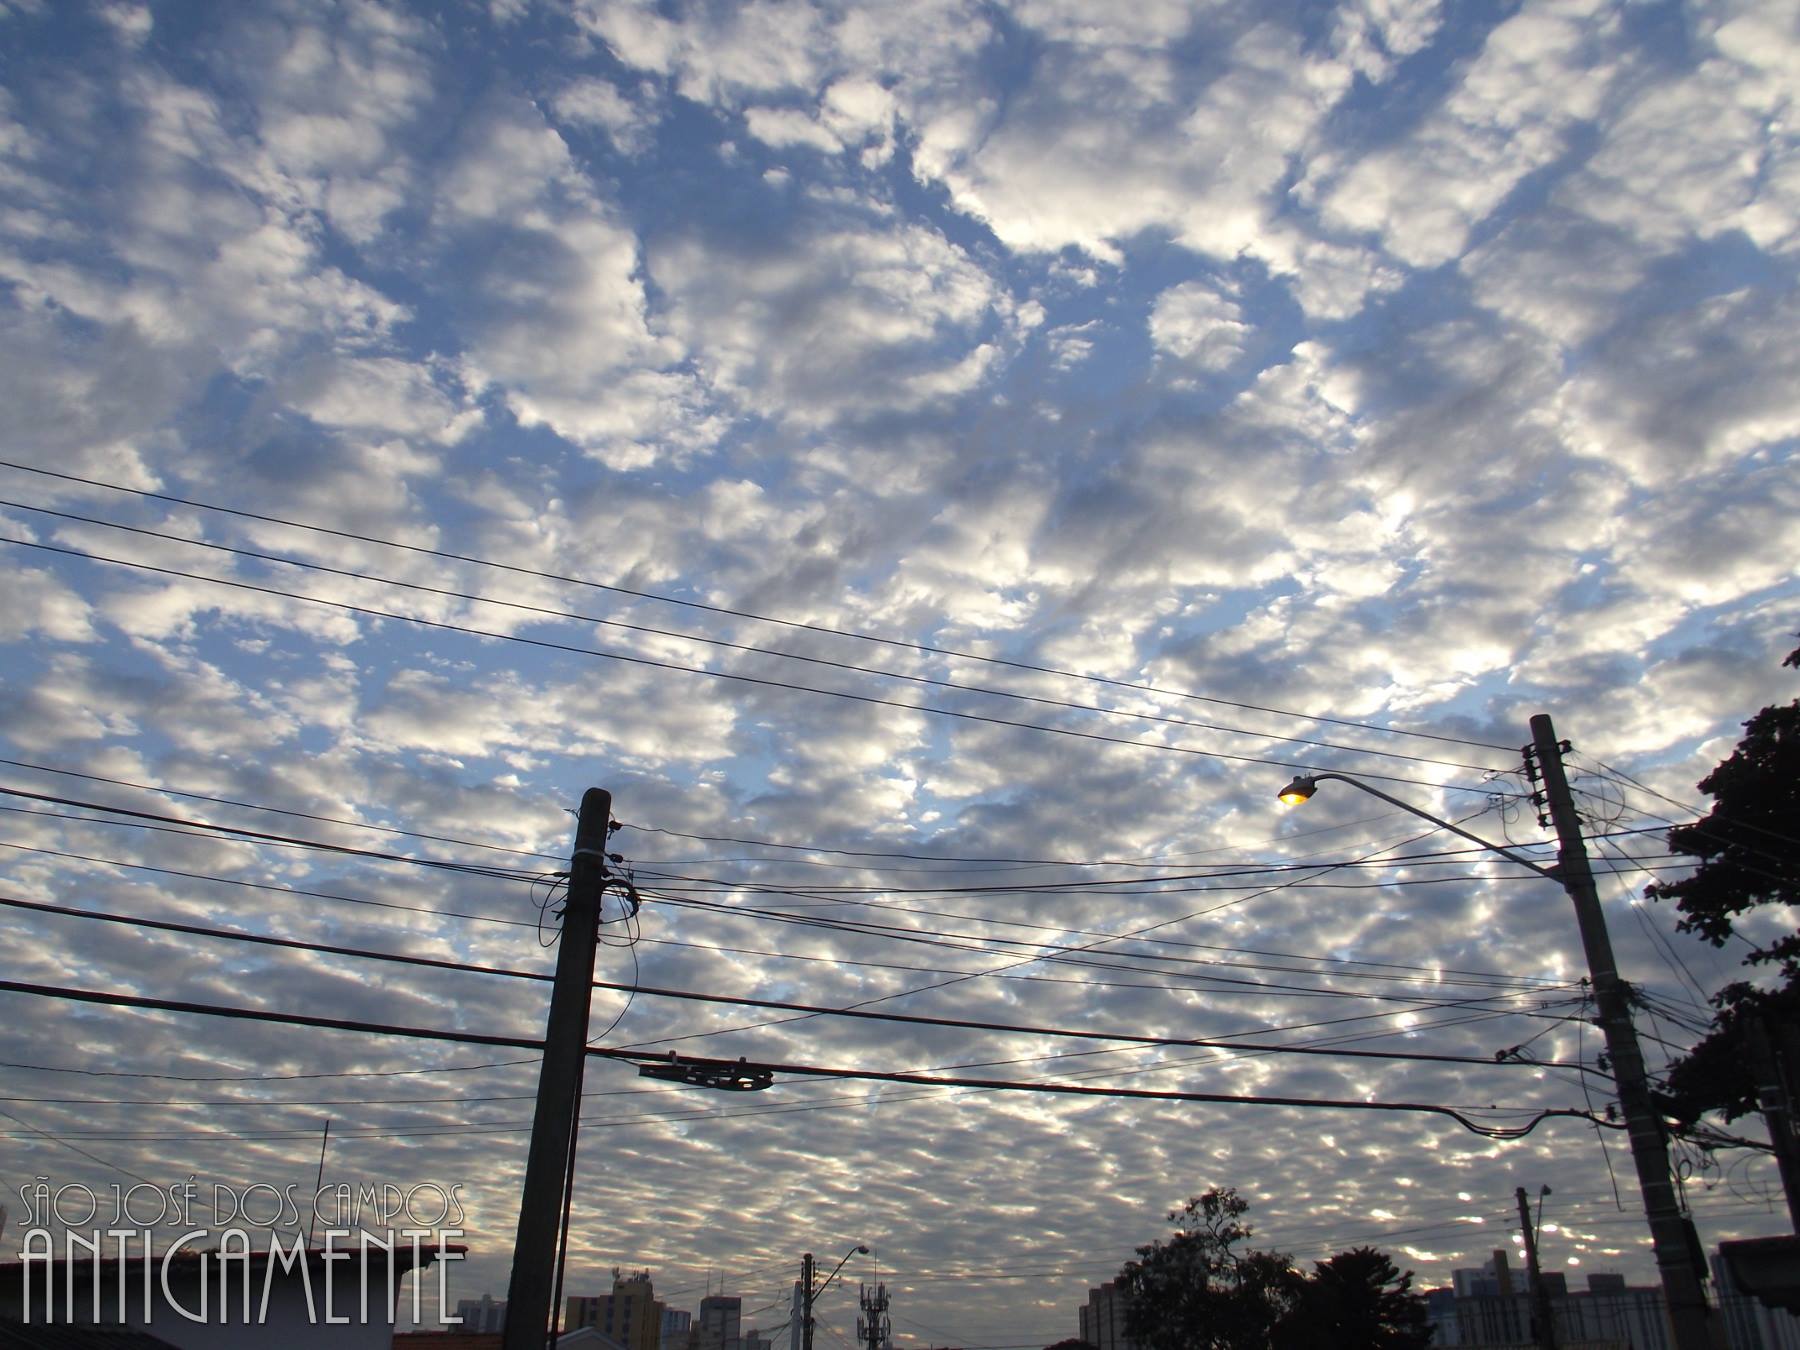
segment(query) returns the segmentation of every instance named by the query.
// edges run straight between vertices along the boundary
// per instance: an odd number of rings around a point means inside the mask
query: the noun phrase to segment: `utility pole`
[[[813,1350],[814,1324],[813,1306],[814,1296],[815,1259],[811,1252],[805,1252],[802,1259],[801,1293],[802,1301],[802,1350]]]
[[[1548,1289],[1543,1279],[1540,1266],[1536,1228],[1532,1221],[1526,1192],[1523,1186],[1516,1188],[1516,1197],[1521,1221],[1532,1305],[1535,1339],[1540,1350],[1557,1350],[1554,1324]]]
[[[1662,1124],[1650,1100],[1644,1061],[1630,1011],[1626,987],[1619,976],[1562,759],[1562,748],[1547,713],[1529,719],[1534,742],[1527,752],[1527,770],[1534,760],[1543,784],[1543,797],[1560,842],[1556,875],[1573,902],[1598,1013],[1648,1221],[1676,1350],[1715,1350],[1715,1327],[1695,1265],[1690,1227],[1677,1205]]]
[[[563,929],[548,1020],[509,1287],[503,1350],[542,1350],[547,1337],[560,1215],[577,1117],[579,1086],[585,1055],[601,900],[608,877],[605,852],[609,832],[611,793],[593,787],[584,793],[578,819],[563,918]]]
[[[1792,1102],[1792,1083],[1782,1046],[1777,1046],[1776,1033],[1765,1014],[1752,1009],[1746,1017],[1747,1038],[1759,1105],[1769,1134],[1792,1225],[1800,1235],[1800,1155],[1800,1147],[1797,1143]]]

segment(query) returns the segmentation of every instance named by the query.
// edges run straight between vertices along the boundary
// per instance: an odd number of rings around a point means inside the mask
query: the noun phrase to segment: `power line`
[[[848,638],[893,648],[1119,688],[1318,723],[1348,727],[1373,732],[1513,753],[1516,747],[1427,732],[1408,731],[1350,719],[1321,716],[1072,671],[797,620],[790,620],[486,559],[218,505],[0,459],[0,466],[131,496],[330,536],[448,561],[462,562],[541,580],[553,581],[705,612],[840,638]]]
[[[1283,1106],[1307,1109],[1427,1113],[1448,1117],[1472,1132],[1489,1138],[1515,1139],[1524,1137],[1546,1119],[1562,1117],[1577,1118],[1622,1130],[1622,1124],[1595,1121],[1591,1113],[1570,1108],[1539,1109],[1486,1107],[1479,1110],[1530,1117],[1529,1124],[1513,1127],[1481,1125],[1458,1109],[1433,1103],[1398,1102],[1201,1093],[1145,1089],[1099,1088],[1080,1084],[968,1078],[742,1060],[714,1062],[740,1071],[903,1083],[926,1086],[1147,1100],[1184,1101],[1217,1104]],[[647,1064],[669,1061],[664,1057],[625,1049],[589,1048],[588,1055]]]
[[[780,842],[763,839],[694,833],[621,821],[619,828],[701,842],[729,844],[858,858],[881,858],[911,861],[1006,865],[1025,867],[1056,866],[1174,866],[1155,862],[1160,857],[1187,858],[1211,853],[1236,851],[1230,847],[1119,859],[1068,860],[1047,858],[977,857],[898,851],[861,850]],[[1371,816],[1258,841],[1256,846],[1330,833],[1400,816],[1400,812],[1390,810]],[[798,863],[812,860],[794,859]]]
[[[0,841],[0,847],[185,879],[329,901],[531,929],[537,927],[533,921],[375,899],[196,872],[67,851]],[[798,953],[643,936],[642,943],[714,953],[934,975],[957,975],[967,973],[954,969],[858,959],[843,956],[821,957]],[[1037,983],[1076,984],[1100,988],[1170,989],[1170,985],[1001,973],[992,977]],[[957,936],[932,930],[900,930],[914,935],[908,940],[949,950],[991,951],[991,949],[948,940]],[[1080,962],[1101,969],[1157,971],[1152,967]],[[768,912],[739,907],[720,907],[748,918],[765,918]],[[1343,958],[1310,957],[1305,959],[1359,964]],[[1565,986],[1552,983],[1528,987],[1554,990]],[[1170,940],[1139,937],[1130,940],[1141,942],[1161,942]],[[864,932],[864,936],[887,937],[881,932]],[[1353,991],[1341,991],[1341,997],[1357,997]],[[815,920],[819,926],[831,927],[829,920]]]
[[[966,934],[954,934],[860,921],[852,923],[815,916],[785,914],[778,911],[757,910],[746,906],[724,905],[690,897],[683,897],[646,890],[645,895],[665,903],[725,913],[745,915],[785,923],[834,928],[840,931],[855,932],[901,941],[916,942],[926,941],[933,945],[960,945],[961,950],[992,950],[992,943],[999,942],[1012,946],[1038,946],[1048,949],[1050,944],[1025,944],[1013,939],[996,938],[978,939]],[[79,800],[27,792],[19,789],[0,787],[0,793],[131,817],[139,820],[156,821],[221,832],[285,846],[312,848],[355,856],[470,872],[476,875],[512,880],[530,879],[519,874],[434,860],[326,844],[291,836],[282,836],[152,813],[132,811]],[[1311,865],[1303,870],[1316,871],[1356,865],[1362,859]],[[1134,933],[1100,936],[1101,942],[1134,939],[1148,928]],[[1201,977],[1212,983],[1245,983],[1220,977]],[[1115,963],[1075,963],[1114,969],[1121,968]],[[1183,958],[1139,957],[1140,960],[1179,960]],[[1268,870],[1278,872],[1284,869],[1283,865]],[[1252,982],[1258,988],[1267,987],[1261,982]],[[1072,950],[1066,947],[1057,947],[1061,951]],[[957,941],[945,942],[939,939],[953,939]],[[423,910],[434,914],[443,911]]]
[[[1682,828],[1702,829],[1706,819],[1717,806],[1704,811],[1661,792],[1638,779],[1590,755],[1582,755],[1589,761],[1606,773],[1696,817],[1694,823],[1682,825],[1674,821],[1666,821],[1673,826],[1678,825]],[[1733,818],[1731,825],[1767,835],[1783,843],[1800,845],[1800,838],[1748,821]],[[1658,819],[1665,819],[1647,811],[1643,813]]]
[[[100,1005],[284,1024],[367,1034],[535,1050],[542,1050],[541,1040],[379,1023],[355,1019],[340,1019],[184,1001],[7,980],[0,980],[0,993],[14,993]]]
[[[547,650],[762,687],[815,694],[840,700],[974,723],[982,723],[1083,740],[1239,763],[1251,763],[1303,771],[1321,771],[1317,765],[1136,739],[892,699],[729,671],[708,669],[655,658],[446,622],[364,605],[312,596],[245,581],[211,576],[39,542],[0,536],[1,543],[154,574],[217,585],[443,632],[449,632]],[[1472,792],[1492,797],[1494,788],[1439,783],[1363,770],[1362,777],[1440,790]]]
[[[535,929],[538,925],[532,921],[343,895],[335,893],[221,876],[36,846],[0,841],[0,848],[15,850],[180,878],[307,898],[318,898],[346,904],[397,910],[506,926]],[[92,821],[96,824],[131,824],[127,822]],[[84,817],[59,816],[64,819],[88,820]]]
[[[539,859],[562,861],[562,855],[512,848],[508,846],[313,813],[241,799],[217,796],[177,787],[145,783],[28,761],[0,757],[0,765],[74,778],[174,797],[242,808],[325,823]],[[620,828],[707,842],[722,842],[842,856],[970,864],[997,864],[1030,867],[1089,867],[1108,866],[1161,870],[1180,865],[1144,859],[1013,859],[842,849],[689,833],[616,821]],[[1174,858],[1187,858],[1338,832],[1397,814],[1391,813],[1290,833],[1246,845],[1165,855]],[[693,860],[647,860],[662,865],[697,865],[724,862],[774,862],[780,860],[714,858]],[[914,870],[877,868],[868,864],[831,864],[812,859],[791,859],[794,863],[822,867],[844,866],[869,871]],[[943,873],[951,869],[916,869]]]
[[[736,652],[776,658],[929,687],[1011,699],[1040,706],[1095,713],[1105,716],[1183,727],[1480,772],[1501,772],[1490,766],[1275,733],[1006,690],[742,643],[700,634],[672,630],[348,569],[0,498],[0,505],[242,558],[458,600],[507,608],[542,617],[584,622],[633,633],[692,642]]]
[[[201,821],[46,794],[0,785],[0,794],[14,797],[182,827],[188,832],[199,831],[224,834],[259,843],[301,848],[379,861],[401,863],[507,881],[542,881],[544,873],[520,873],[491,867],[397,854]]]
[[[995,942],[1011,947],[1036,946],[1048,951],[1070,950],[1053,944],[1033,944],[1014,939],[980,936],[934,929],[904,928],[869,922],[849,922],[812,915],[797,915],[739,905],[723,905],[697,898],[647,889],[641,893],[652,902],[765,920],[828,928],[872,937],[968,951],[993,952]],[[222,884],[431,915],[435,917],[454,917],[518,927],[535,927],[529,921],[364,898],[135,863],[60,850],[0,841],[0,847]],[[1251,969],[1261,968],[1254,963],[1216,963],[1181,957],[1147,954],[1124,954],[1138,962],[1151,961],[1186,964],[1219,964]],[[1114,962],[1072,961],[1068,963],[1102,969],[1142,971],[1174,975],[1155,966]],[[1196,976],[1213,984],[1243,984],[1256,989],[1270,988],[1264,981],[1238,981],[1222,976]],[[1173,945],[1194,945],[1132,935],[1123,935],[1122,940]],[[1459,978],[1443,978],[1438,971],[1425,971],[1433,977],[1418,983],[1467,983]],[[1403,977],[1345,971],[1345,977],[1367,979]],[[1047,925],[1021,925],[1051,931],[1089,933],[1093,930],[1075,930]],[[664,945],[706,946],[663,939],[645,939]],[[752,953],[792,959],[806,959],[791,953]],[[1356,996],[1346,991],[1313,991],[1347,997]],[[877,963],[838,960],[838,964],[885,965]],[[1531,981],[1519,981],[1520,987],[1534,987]],[[884,967],[928,971],[932,968]],[[1339,959],[1342,964],[1371,964]],[[908,913],[931,913],[898,907]],[[974,918],[972,922],[989,923],[996,921]],[[1107,984],[1103,981],[1080,981],[1084,983]],[[1291,974],[1281,967],[1269,968]],[[1095,934],[1104,939],[1113,935]]]
[[[317,822],[384,833],[396,836],[505,853],[523,857],[563,861],[559,855],[514,848],[495,844],[324,815],[237,799],[210,795],[188,790],[142,783],[86,772],[0,757],[1,765],[134,789],[166,796],[243,808]]]
[[[1099,1088],[1076,1084],[957,1078],[909,1073],[740,1060],[718,1061],[739,1069],[812,1077],[1056,1095],[1375,1112],[1423,1113],[1443,1116],[1484,1137],[1506,1139],[1524,1138],[1546,1119],[1568,1117],[1606,1125],[1587,1112],[1568,1108],[1478,1108],[1484,1112],[1531,1117],[1521,1126],[1483,1125],[1456,1108],[1429,1103],[1199,1093],[1141,1089]],[[294,1025],[356,1033],[542,1050],[542,1042],[526,1039],[217,1005],[15,981],[0,981],[0,993],[14,993],[100,1005]],[[666,1057],[643,1051],[589,1046],[587,1056],[640,1064],[663,1062]]]
[[[1021,957],[1009,965],[988,970],[961,974],[923,986],[898,991],[866,1000],[860,1006],[921,993],[974,979],[999,975],[1039,960],[1071,961],[1070,951],[1086,951],[1118,941],[1141,937],[1147,933],[1166,928],[1244,901],[1291,887],[1296,882],[1286,881],[1209,910],[1199,911],[1141,926],[1126,933],[1096,939],[1072,948],[1065,948],[1057,955],[1041,954]],[[780,1019],[742,1026],[661,1038],[654,1042],[638,1042],[642,1044],[692,1040],[794,1020],[803,1020],[809,1014],[800,1014],[796,1018]],[[1426,838],[1437,832],[1439,827],[1434,826],[1406,843]],[[786,921],[805,922],[788,915]],[[1360,995],[1374,999],[1384,997],[1375,995]],[[1475,812],[1463,819],[1473,819]],[[1322,871],[1332,870],[1327,865]]]
[[[1098,969],[1120,970],[1200,981],[1209,986],[1238,986],[1285,996],[1322,996],[1393,1000],[1399,996],[1298,986],[1217,975],[1172,971],[1140,963],[1148,961],[1193,964],[1191,958],[1130,954],[1134,964],[1085,958],[1081,954],[1111,942],[1139,940],[1140,933],[1100,934],[1095,942],[1075,944],[1039,942],[1003,937],[985,937],[877,923],[869,920],[849,920],[732,905],[666,895],[654,889],[642,889],[641,894],[651,902],[802,927],[813,927],[891,940],[1011,957],[1027,953],[1026,961],[1043,960]],[[1541,989],[1547,986],[1529,984],[1522,989]]]
[[[1127,1043],[1140,1046],[1221,1049],[1396,1061],[1447,1063],[1492,1066],[1502,1062],[1490,1058],[1410,1052],[1358,1051],[1305,1047],[1272,1046],[1198,1038],[1172,1037],[872,1011],[597,980],[592,988],[674,1000],[798,1012],[815,1015],[953,1029]],[[0,895],[0,906],[26,911],[103,922],[124,926],[416,967],[551,983],[550,974],[262,934],[247,933],[138,915],[106,913]],[[1527,1065],[1585,1070],[1583,1065],[1554,1062]]]

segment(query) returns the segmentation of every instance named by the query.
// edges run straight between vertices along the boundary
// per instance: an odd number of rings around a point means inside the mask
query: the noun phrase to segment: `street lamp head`
[[[1278,795],[1281,802],[1290,806],[1300,804],[1310,799],[1315,793],[1317,784],[1314,778],[1303,776],[1296,776]]]
[[[860,1254],[870,1254],[871,1250],[867,1245],[862,1244],[858,1244],[855,1249],[856,1252]]]

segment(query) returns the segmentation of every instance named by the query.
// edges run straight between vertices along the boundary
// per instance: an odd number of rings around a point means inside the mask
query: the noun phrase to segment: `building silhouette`
[[[1109,1281],[1089,1291],[1087,1302],[1079,1310],[1079,1339],[1099,1350],[1136,1350],[1135,1344],[1125,1333],[1125,1296],[1117,1287],[1116,1281]]]
[[[571,1296],[566,1302],[565,1327],[569,1330],[592,1328],[627,1350],[662,1350],[664,1307],[655,1299],[651,1275],[645,1270],[625,1277],[615,1267],[611,1293],[592,1296]]]
[[[693,1344],[696,1350],[742,1350],[741,1321],[741,1300],[739,1296],[718,1294],[705,1296],[701,1301],[693,1331]]]
[[[479,1299],[463,1299],[458,1301],[455,1311],[457,1317],[461,1319],[461,1330],[467,1334],[498,1333],[504,1331],[506,1302],[484,1293]]]

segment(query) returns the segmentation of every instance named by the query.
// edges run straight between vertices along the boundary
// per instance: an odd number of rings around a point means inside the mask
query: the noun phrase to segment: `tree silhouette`
[[[1215,1188],[1188,1200],[1182,1209],[1167,1215],[1178,1228],[1173,1238],[1138,1248],[1138,1259],[1125,1265],[1117,1282],[1126,1299],[1125,1332],[1143,1350],[1266,1350],[1275,1324],[1290,1305],[1298,1277],[1287,1256],[1245,1248],[1253,1229],[1241,1221],[1249,1206],[1232,1188]]]
[[[1715,801],[1702,820],[1669,830],[1670,849],[1699,860],[1691,876],[1650,885],[1645,893],[1654,900],[1674,900],[1682,916],[1677,926],[1721,947],[1737,932],[1734,917],[1768,905],[1800,906],[1800,700],[1766,707],[1749,720],[1735,751],[1697,785]],[[1716,994],[1713,1030],[1669,1070],[1666,1093],[1658,1103],[1670,1114],[1691,1123],[1707,1110],[1720,1110],[1730,1120],[1757,1108],[1746,1033],[1753,1022],[1762,1024],[1778,1047],[1800,1024],[1800,934],[1788,931],[1749,951],[1745,965],[1774,968],[1779,983],[1759,987],[1748,982],[1735,982]],[[1799,647],[1782,664],[1800,669]]]
[[[1647,889],[1653,900],[1675,899],[1682,916],[1679,926],[1720,947],[1733,935],[1732,917],[1763,905],[1800,905],[1800,735],[1800,699],[1787,704],[1767,706],[1745,723],[1745,733],[1734,752],[1697,785],[1715,800],[1713,808],[1701,821],[1672,828],[1667,837],[1672,850],[1699,859],[1693,874],[1681,880],[1655,883]],[[1800,976],[1800,934],[1788,932],[1753,950],[1745,959],[1749,965],[1775,964],[1789,984]],[[1799,647],[1782,664],[1800,669]]]
[[[1273,1350],[1424,1350],[1432,1336],[1423,1298],[1411,1293],[1412,1272],[1401,1272],[1385,1253],[1361,1246],[1316,1263],[1314,1274],[1299,1285],[1294,1303],[1274,1329]]]
[[[1430,1342],[1423,1298],[1410,1292],[1411,1273],[1401,1273],[1387,1256],[1370,1248],[1356,1248],[1316,1264],[1311,1277],[1296,1270],[1287,1254],[1250,1249],[1251,1227],[1242,1221],[1249,1205],[1230,1188],[1216,1188],[1190,1199],[1167,1218],[1178,1227],[1172,1239],[1138,1248],[1138,1259],[1124,1266],[1117,1283],[1126,1300],[1125,1332],[1143,1350],[1420,1350]]]

